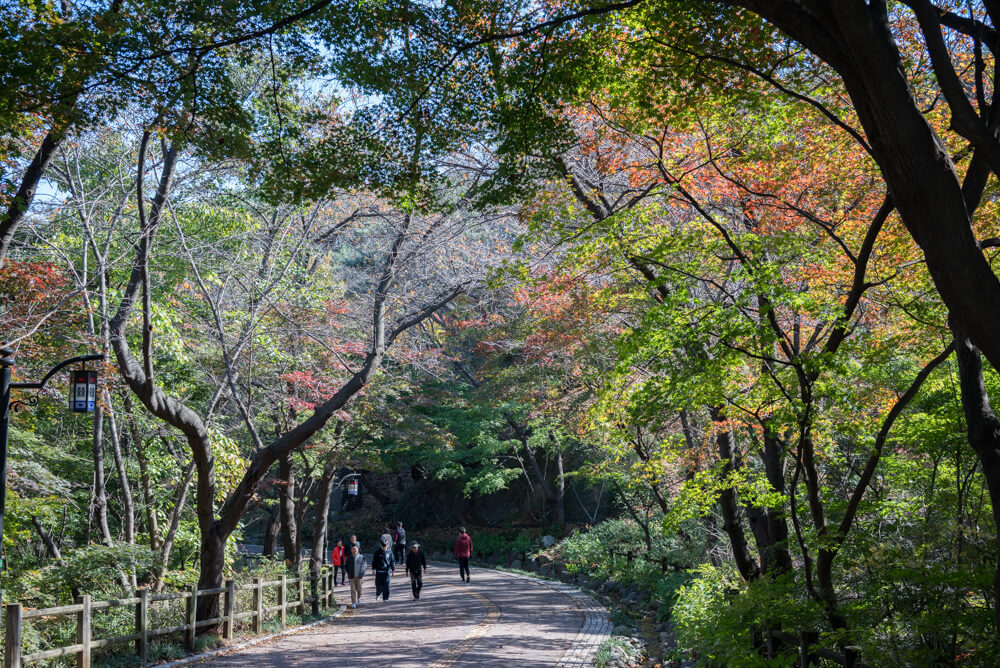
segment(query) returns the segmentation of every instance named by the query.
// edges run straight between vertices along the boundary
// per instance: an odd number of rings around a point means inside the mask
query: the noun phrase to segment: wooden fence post
[[[90,668],[91,664],[91,595],[81,595],[77,602],[82,604],[83,608],[77,615],[77,643],[83,646],[78,653],[78,659],[77,664],[78,668]]]
[[[859,662],[860,658],[860,648],[855,646],[847,646],[843,648],[845,662],[844,664],[845,668],[855,668]]]
[[[262,634],[263,629],[263,618],[264,614],[263,609],[263,579],[256,576],[253,580],[253,587],[254,626],[253,628],[256,635]]]
[[[226,580],[225,585],[226,589],[224,601],[224,615],[225,619],[224,634],[225,641],[232,641],[234,633],[235,597],[236,597],[235,584],[233,580]]]
[[[141,659],[144,664],[147,660],[148,646],[148,588],[142,588],[135,593],[140,600],[135,606],[135,631],[138,636],[135,642],[135,652]]]
[[[6,606],[6,614],[4,664],[5,668],[21,668],[21,644],[22,622],[22,605],[19,603],[11,603]]]
[[[335,570],[327,565],[326,570],[329,587],[327,589],[327,607],[333,607],[335,599],[334,595],[335,583]]]
[[[280,577],[280,586],[278,594],[278,604],[280,607],[280,626],[281,630],[285,630],[287,626],[286,610],[287,598],[287,576],[283,573]]]
[[[815,631],[803,631],[801,634],[800,657],[800,664],[801,668],[807,668],[812,665],[818,665],[818,657],[813,653],[812,648],[818,641],[819,637],[819,633]]]
[[[661,571],[662,574],[666,574],[666,573],[668,569],[668,558],[664,557],[660,559]]]
[[[195,640],[197,632],[197,617],[198,595],[198,586],[197,583],[192,586],[191,596],[188,600],[187,619],[187,623],[188,627],[186,635],[186,643],[187,649],[193,651],[195,647]]]
[[[297,607],[300,617],[305,615],[305,593],[304,572],[300,569],[298,576],[298,581],[297,585],[298,593],[298,605]]]
[[[633,560],[633,553],[630,549],[626,554],[627,560],[627,564],[630,566]]]

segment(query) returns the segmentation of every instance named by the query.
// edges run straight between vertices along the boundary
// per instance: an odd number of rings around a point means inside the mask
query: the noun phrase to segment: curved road
[[[472,569],[472,583],[460,582],[457,566],[433,562],[426,573],[420,600],[413,600],[407,577],[397,570],[389,602],[374,602],[374,579],[365,577],[361,606],[328,623],[203,662],[218,668],[244,666],[272,668],[345,665],[388,668],[419,667],[444,668],[514,665],[524,668],[590,665],[598,645],[609,636],[611,627],[605,610],[584,594],[568,586],[487,569]],[[336,592],[339,601],[349,600],[348,587],[338,585]]]

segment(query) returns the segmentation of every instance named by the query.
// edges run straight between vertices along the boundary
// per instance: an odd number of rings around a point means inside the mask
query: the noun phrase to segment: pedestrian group
[[[409,577],[414,601],[418,600],[423,586],[423,576],[427,570],[427,558],[416,541],[407,544],[405,531],[402,522],[397,522],[394,532],[385,527],[370,561],[375,583],[375,600],[389,601],[392,576],[395,572],[397,564],[402,564],[405,572]],[[338,539],[331,552],[331,562],[334,568],[333,579],[336,586],[339,575],[341,585],[349,582],[352,609],[361,605],[363,579],[368,571],[368,565],[356,535],[351,534],[346,547],[342,539]],[[454,554],[459,564],[460,580],[470,583],[469,563],[473,549],[472,539],[463,526],[459,531],[454,548]]]

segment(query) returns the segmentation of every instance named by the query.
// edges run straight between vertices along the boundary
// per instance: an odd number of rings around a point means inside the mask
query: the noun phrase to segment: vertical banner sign
[[[72,412],[93,412],[96,406],[97,392],[97,371],[82,369],[71,372],[69,407]]]
[[[352,480],[348,482],[348,495],[353,496],[358,496],[358,480]]]

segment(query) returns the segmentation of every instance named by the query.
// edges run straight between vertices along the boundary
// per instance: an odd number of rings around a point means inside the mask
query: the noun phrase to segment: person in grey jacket
[[[346,558],[345,570],[349,579],[351,596],[351,608],[357,608],[360,604],[362,580],[368,567],[363,555],[361,555],[356,544],[351,546],[351,555]]]

